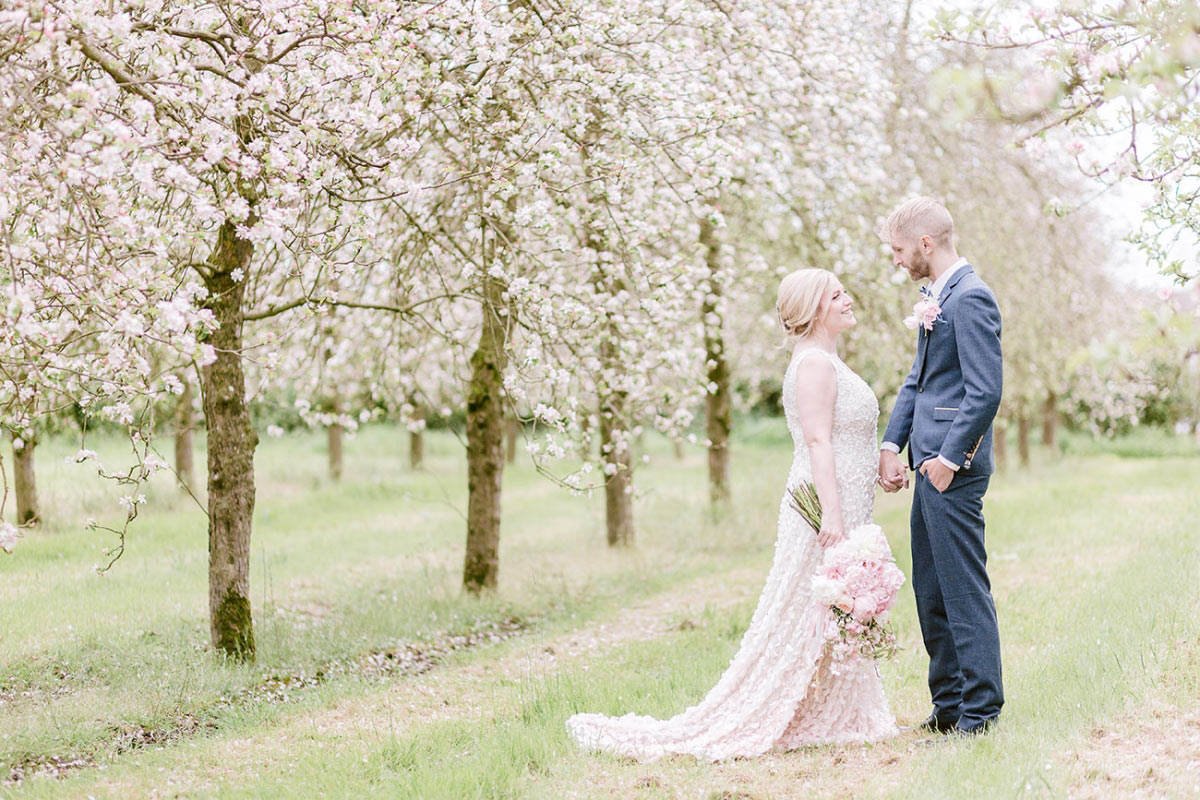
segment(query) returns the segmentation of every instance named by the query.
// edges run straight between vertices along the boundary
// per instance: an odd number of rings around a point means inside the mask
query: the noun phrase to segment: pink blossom
[[[869,621],[874,618],[874,610],[878,600],[867,593],[855,598],[851,612],[857,622]]]

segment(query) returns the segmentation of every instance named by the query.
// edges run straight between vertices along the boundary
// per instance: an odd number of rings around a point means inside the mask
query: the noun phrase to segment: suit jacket
[[[968,264],[959,270],[943,289],[940,300],[941,314],[930,332],[919,326],[917,351],[911,372],[903,382],[883,439],[908,450],[909,466],[915,468],[928,459],[939,455],[960,466],[957,475],[989,475],[993,472],[992,423],[1000,403],[1002,391],[1001,317],[993,292]]]

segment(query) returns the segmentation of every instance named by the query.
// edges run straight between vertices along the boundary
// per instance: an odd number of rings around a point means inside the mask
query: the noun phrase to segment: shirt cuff
[[[957,472],[960,468],[960,465],[955,464],[939,454],[938,458],[940,462],[953,471]]]
[[[894,443],[887,441],[881,442],[880,449],[883,450],[887,450],[897,454],[900,452],[899,446]]]

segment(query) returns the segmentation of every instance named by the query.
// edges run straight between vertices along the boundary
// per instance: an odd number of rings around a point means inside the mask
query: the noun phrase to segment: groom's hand
[[[955,472],[944,464],[939,458],[935,457],[926,460],[920,466],[919,470],[930,482],[939,493],[943,493],[949,486],[954,476]]]
[[[890,450],[882,449],[880,455],[877,482],[887,493],[893,493],[908,486],[907,472],[898,455]]]

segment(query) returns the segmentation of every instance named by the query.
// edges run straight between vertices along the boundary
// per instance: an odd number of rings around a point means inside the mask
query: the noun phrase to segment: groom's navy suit
[[[940,494],[923,474],[916,474],[911,517],[913,584],[924,643],[930,657],[929,682],[937,719],[971,732],[998,716],[1003,702],[998,625],[986,567],[982,503],[992,469],[992,424],[1002,392],[1001,320],[996,300],[989,287],[966,265],[950,276],[938,299],[942,314],[930,332],[919,326],[917,352],[912,369],[902,386],[883,439],[908,450],[909,465],[915,469],[928,459],[941,457],[959,467],[946,491]]]

